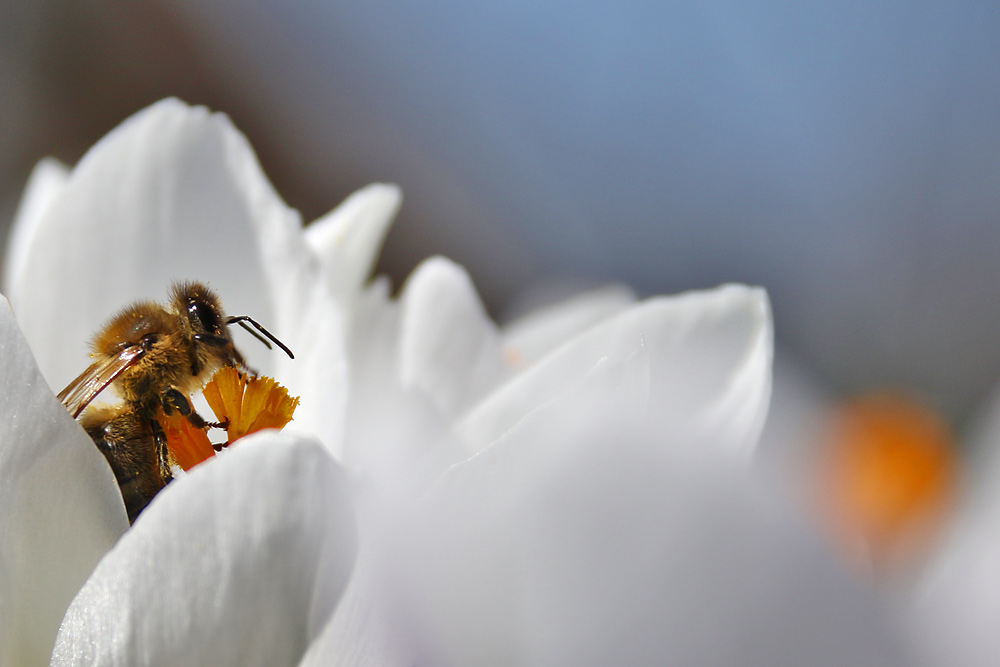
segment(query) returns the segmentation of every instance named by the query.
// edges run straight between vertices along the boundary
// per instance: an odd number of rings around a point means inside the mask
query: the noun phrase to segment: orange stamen
[[[230,444],[245,435],[267,428],[282,428],[291,420],[295,409],[299,403],[299,398],[289,396],[288,391],[271,378],[247,376],[233,368],[228,367],[219,370],[204,389],[204,395],[219,422],[226,423]]]
[[[166,436],[168,450],[175,463],[186,471],[210,457],[214,456],[215,452],[205,430],[194,427],[187,418],[177,413],[170,415],[161,415],[158,420]]]
[[[299,397],[290,397],[286,389],[268,377],[249,377],[233,368],[225,367],[218,371],[203,389],[204,396],[220,423],[227,424],[228,445],[249,434],[267,428],[281,429],[290,421],[299,401]],[[168,449],[173,461],[185,471],[216,454],[206,430],[194,427],[186,417],[176,413],[169,416],[162,414],[157,418],[166,435]]]

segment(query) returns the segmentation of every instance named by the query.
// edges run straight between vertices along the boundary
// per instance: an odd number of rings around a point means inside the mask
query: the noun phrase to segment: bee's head
[[[197,376],[204,370],[209,368],[214,369],[220,366],[233,366],[245,368],[244,359],[234,344],[228,330],[227,321],[220,301],[213,291],[201,283],[179,283],[173,287],[172,300],[175,311],[181,316],[191,342],[192,364],[192,373]]]
[[[249,316],[226,317],[217,295],[201,283],[181,283],[174,287],[174,306],[177,312],[184,314],[193,344],[192,349],[197,358],[192,361],[193,374],[198,375],[205,367],[234,366],[254,374],[253,370],[248,368],[241,353],[236,348],[228,331],[228,326],[237,323],[270,349],[272,341],[292,359],[293,354],[284,344]]]

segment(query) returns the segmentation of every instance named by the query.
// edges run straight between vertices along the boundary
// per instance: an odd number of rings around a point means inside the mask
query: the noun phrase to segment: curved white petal
[[[226,117],[170,99],[159,103],[131,117],[94,146],[73,170],[64,186],[35,221],[36,229],[17,250],[20,275],[12,304],[46,379],[58,391],[85,366],[88,339],[106,319],[133,300],[140,298],[164,300],[172,280],[203,280],[216,289],[230,313],[249,314],[268,326],[275,316],[264,266],[278,255],[272,237],[301,223],[268,187],[252,152]],[[255,368],[271,369],[270,356],[256,344],[243,346]],[[279,274],[289,273],[288,265],[271,268]]]
[[[39,162],[30,175],[12,225],[6,248],[6,260],[3,264],[4,268],[2,290],[13,301],[18,301],[19,288],[33,238],[38,229],[40,221],[51,204],[62,192],[68,179],[69,169],[59,161],[48,157]]]
[[[195,469],[160,492],[121,541],[104,559],[73,602],[60,629],[52,662],[56,665],[267,665],[295,665],[330,616],[347,582],[355,554],[355,522],[347,477],[318,442],[266,431],[246,439],[225,455]]]
[[[479,399],[509,375],[509,369],[504,361],[496,327],[487,315],[465,269],[443,257],[433,257],[421,263],[406,282],[400,299],[401,305],[399,371],[402,387],[422,390],[445,416],[452,417]]]
[[[649,413],[670,433],[698,432],[729,450],[745,453],[756,441],[766,413],[769,395],[772,340],[770,313],[766,294],[761,289],[730,285],[713,290],[651,299],[640,303],[574,337],[490,395],[458,421],[457,433],[475,452],[495,440],[533,410],[562,395],[580,383],[603,358],[621,363],[637,354],[648,355],[650,380],[648,395]]]
[[[452,665],[804,665],[908,665],[875,601],[851,581],[820,545],[770,496],[763,493],[741,467],[710,443],[697,438],[678,443],[632,426],[638,421],[608,410],[605,383],[588,381],[585,386],[527,417],[491,447],[449,471],[413,513],[403,513],[387,551],[396,555],[403,595],[395,612],[402,632],[418,629],[422,641],[412,663]]]
[[[305,231],[306,242],[319,259],[323,267],[331,290],[339,302],[350,304],[359,292],[372,271],[378,256],[378,252],[402,202],[402,193],[398,186],[391,184],[375,183],[355,192],[331,212],[308,225]]]
[[[0,665],[41,665],[48,659],[61,617],[72,599],[103,554],[128,527],[122,499],[111,470],[90,439],[56,399],[41,376],[5,298],[0,296],[0,449]]]

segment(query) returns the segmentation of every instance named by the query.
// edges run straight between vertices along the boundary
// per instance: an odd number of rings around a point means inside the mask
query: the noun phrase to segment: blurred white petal
[[[822,548],[716,444],[695,438],[676,443],[672,434],[623,426],[614,383],[593,377],[577,390],[521,421],[498,442],[447,473],[418,507],[400,518],[391,552],[398,555],[399,583],[410,594],[401,604],[424,640],[415,663],[451,665],[568,664],[689,665],[907,665],[874,601],[842,572]]]
[[[84,431],[72,419],[44,382],[6,300],[0,295],[0,432],[0,665],[43,664],[50,653],[58,625],[68,605],[100,559],[129,526],[118,487],[108,465]]]
[[[677,429],[703,433],[730,450],[746,452],[755,443],[766,412],[770,386],[771,330],[769,309],[764,291],[733,285],[712,290],[651,299],[638,304],[576,336],[486,398],[459,421],[455,429],[475,452],[495,440],[531,411],[573,388],[605,357],[620,363],[642,350],[649,356],[650,376],[648,402],[657,419]]]
[[[238,444],[227,455],[196,468],[158,495],[116,547],[105,557],[72,604],[59,631],[53,658],[54,665],[295,665],[327,621],[347,583],[356,548],[355,523],[347,477],[317,442],[265,431]]]
[[[451,418],[499,384],[510,372],[504,361],[496,327],[486,314],[468,274],[463,268],[447,259],[436,257],[424,261],[407,280],[401,296],[400,350],[399,369],[403,389],[413,388],[424,392],[443,414]]]

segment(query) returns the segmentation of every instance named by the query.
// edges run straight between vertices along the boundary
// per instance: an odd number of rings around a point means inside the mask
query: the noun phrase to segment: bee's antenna
[[[264,337],[248,325],[247,326],[246,322],[241,320],[237,322],[241,327],[248,332],[263,344],[270,350],[272,346],[269,340]]]
[[[289,348],[257,322],[250,317],[245,315],[227,318],[226,325],[238,324],[260,341],[270,350],[271,346],[267,339],[274,343],[292,359],[294,359],[294,355]],[[248,321],[256,330],[247,325]],[[266,339],[260,335],[261,333]]]

